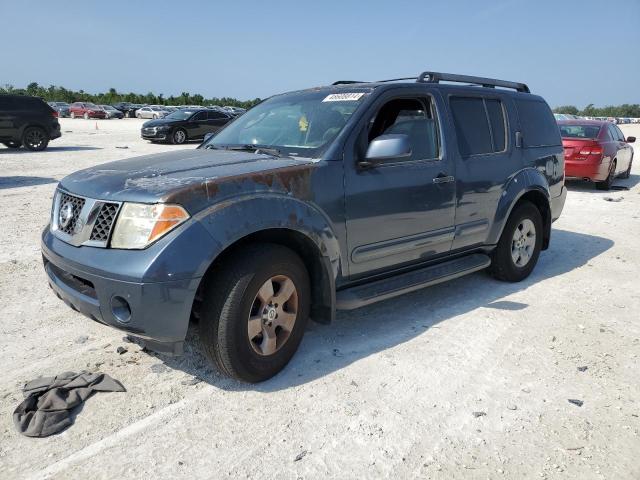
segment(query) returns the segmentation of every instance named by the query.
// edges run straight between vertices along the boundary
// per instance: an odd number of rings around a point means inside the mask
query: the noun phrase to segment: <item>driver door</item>
[[[345,205],[350,277],[357,277],[413,263],[422,262],[450,251],[454,235],[455,193],[454,165],[444,145],[439,112],[443,111],[440,98],[427,94],[423,88],[413,94],[398,96],[390,92],[378,99],[359,125],[353,147],[345,152]],[[378,164],[372,168],[363,168],[358,164],[365,159],[368,146],[373,139],[384,134],[402,134],[408,136],[412,149],[411,156]]]

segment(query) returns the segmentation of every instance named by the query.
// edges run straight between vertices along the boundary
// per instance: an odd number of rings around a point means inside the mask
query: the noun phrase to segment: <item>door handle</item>
[[[436,184],[440,184],[452,182],[455,180],[454,176],[448,176],[442,173],[434,178],[433,179],[433,183]]]

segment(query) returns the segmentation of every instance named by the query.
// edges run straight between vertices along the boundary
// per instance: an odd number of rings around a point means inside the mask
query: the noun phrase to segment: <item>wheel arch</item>
[[[288,247],[299,255],[308,270],[311,283],[311,318],[318,323],[329,323],[335,318],[335,282],[338,274],[341,258],[338,241],[327,219],[316,209],[306,202],[293,198],[281,196],[249,198],[226,205],[226,202],[212,208],[211,212],[197,215],[198,219],[214,239],[215,248],[204,270],[192,310],[197,313],[198,305],[204,285],[215,277],[218,265],[234,255],[241,254],[243,246],[252,243],[271,243]]]
[[[521,203],[527,201],[533,204],[540,211],[543,221],[543,238],[542,249],[546,251],[550,242],[552,215],[550,204],[550,195],[548,185],[546,179],[543,174],[535,169],[527,169],[519,172],[509,183],[505,189],[499,203],[491,232],[487,243],[496,245],[513,210]]]

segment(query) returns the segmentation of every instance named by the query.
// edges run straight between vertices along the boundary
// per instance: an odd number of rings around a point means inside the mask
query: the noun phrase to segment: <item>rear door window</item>
[[[559,129],[551,110],[545,102],[538,100],[527,100],[518,98],[516,101],[523,138],[523,147],[536,147],[561,145],[561,139]]]
[[[479,97],[450,97],[450,105],[458,142],[458,146],[461,156],[467,156],[489,154],[500,152],[506,150],[506,123],[504,109],[500,100],[494,99],[486,99]]]

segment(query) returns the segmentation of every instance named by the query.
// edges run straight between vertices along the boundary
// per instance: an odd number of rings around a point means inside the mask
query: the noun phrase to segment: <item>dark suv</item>
[[[68,305],[95,320],[130,333],[151,349],[171,354],[180,354],[190,318],[197,319],[205,353],[228,375],[250,382],[266,380],[284,367],[298,348],[309,317],[320,323],[331,323],[337,309],[352,309],[484,269],[503,281],[517,282],[530,275],[541,251],[549,247],[552,222],[559,217],[566,197],[563,150],[559,131],[549,106],[523,84],[475,77],[425,72],[412,81],[347,82],[274,96],[245,113],[194,150],[174,151],[110,163],[74,173],[61,181],[54,199],[51,222],[41,235],[44,264],[51,287]]]
[[[10,148],[18,148],[23,145],[29,150],[36,151],[44,150],[50,141],[61,136],[60,127],[58,120],[58,112],[40,98],[20,95],[0,95],[0,142]]]

